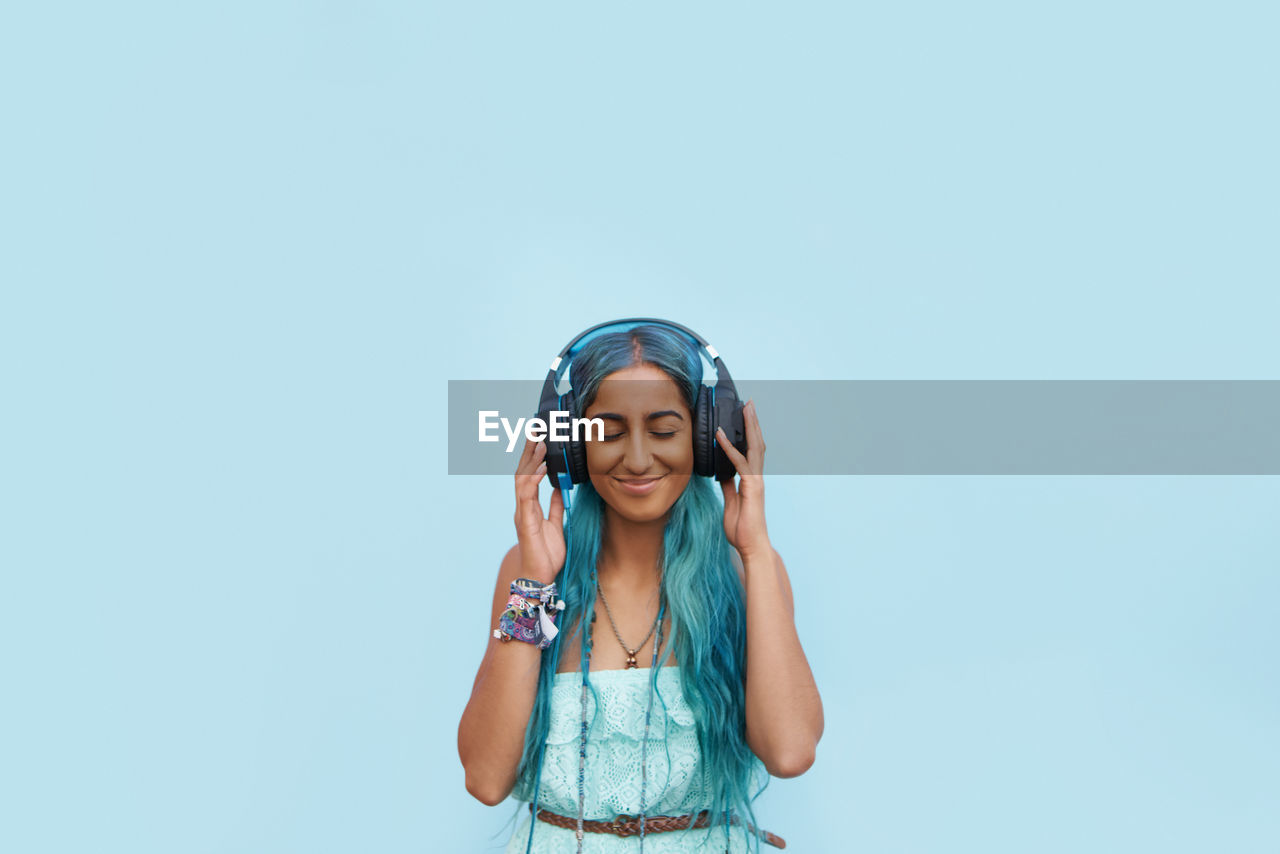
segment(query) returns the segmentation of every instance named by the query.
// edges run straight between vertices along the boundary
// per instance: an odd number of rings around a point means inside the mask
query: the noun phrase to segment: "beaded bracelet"
[[[554,621],[555,616],[566,607],[564,600],[558,597],[556,585],[551,583],[545,585],[526,578],[519,578],[512,582],[506,609],[499,618],[499,627],[493,630],[492,636],[505,643],[513,639],[536,645],[540,650],[549,647],[559,631]]]

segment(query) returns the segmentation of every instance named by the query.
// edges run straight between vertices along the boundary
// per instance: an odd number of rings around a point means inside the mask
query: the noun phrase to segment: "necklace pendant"
[[[629,653],[629,656],[626,665],[624,669],[638,669],[638,665],[635,657],[635,653]]]

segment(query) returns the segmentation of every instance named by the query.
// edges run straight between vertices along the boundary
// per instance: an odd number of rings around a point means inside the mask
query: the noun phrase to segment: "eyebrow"
[[[673,416],[682,421],[684,420],[682,415],[678,412],[673,410],[665,410],[646,414],[645,421],[653,420],[667,416]],[[598,413],[587,417],[608,420],[619,421],[625,423],[626,417],[616,413]]]

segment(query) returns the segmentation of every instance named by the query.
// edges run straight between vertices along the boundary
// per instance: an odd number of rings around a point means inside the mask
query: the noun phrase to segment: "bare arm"
[[[746,730],[747,743],[774,777],[794,777],[804,773],[813,763],[817,745],[824,728],[823,708],[816,684],[796,631],[792,590],[784,563],[776,550],[770,549],[758,557],[751,555],[740,559],[746,592],[747,623]]]
[[[541,665],[541,653],[534,645],[518,642],[502,643],[490,637],[458,729],[458,751],[465,770],[467,791],[486,805],[496,805],[505,800],[514,786],[525,739],[525,731],[535,700]],[[522,574],[518,544],[508,551],[499,568],[487,633],[496,627],[507,602],[510,582]]]
[[[544,518],[538,498],[538,485],[545,470],[545,445],[541,442],[526,442],[515,476],[517,545],[509,550],[499,566],[488,623],[484,630],[488,643],[458,729],[458,750],[465,772],[467,791],[486,805],[496,805],[505,800],[514,787],[525,741],[525,733],[536,696],[541,666],[541,651],[534,645],[521,642],[503,643],[490,636],[507,604],[512,580],[522,576],[544,584],[552,582],[565,561],[565,548],[562,525],[563,507],[558,490],[554,490],[548,515]]]
[[[792,592],[784,563],[769,541],[764,510],[763,460],[766,448],[753,400],[742,407],[748,450],[744,456],[719,428],[716,439],[738,474],[737,486],[732,479],[720,482],[725,500],[725,534],[735,549],[735,560],[742,574],[746,600],[746,634],[745,723],[747,743],[773,776],[794,778],[811,767],[824,726],[823,711],[816,684],[796,632]]]

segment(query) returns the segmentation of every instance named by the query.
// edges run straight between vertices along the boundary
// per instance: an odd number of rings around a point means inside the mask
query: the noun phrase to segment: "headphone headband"
[[[718,352],[707,340],[691,329],[673,321],[656,318],[626,318],[597,324],[578,334],[564,347],[551,363],[550,369],[553,373],[557,372],[566,356],[574,353],[600,330],[623,332],[645,325],[658,325],[667,327],[683,333],[696,342],[709,358],[708,362],[719,371],[723,363],[717,364],[719,357]]]
[[[716,427],[722,427],[733,445],[745,454],[747,449],[741,403],[731,376],[715,348],[694,331],[678,323],[658,318],[624,318],[594,325],[575,336],[552,361],[540,396],[538,417],[549,423],[550,411],[574,411],[575,398],[566,357],[571,361],[584,344],[603,332],[625,332],[640,326],[651,325],[662,326],[681,333],[697,344],[704,359],[716,372],[715,385],[708,385],[706,375],[697,392],[693,410],[694,475],[717,477],[721,481],[733,479],[736,469],[716,441]],[[547,475],[553,485],[562,489],[565,507],[569,508],[569,489],[587,480],[585,442],[569,440],[562,442],[548,439]],[[559,382],[556,375],[564,370]]]

